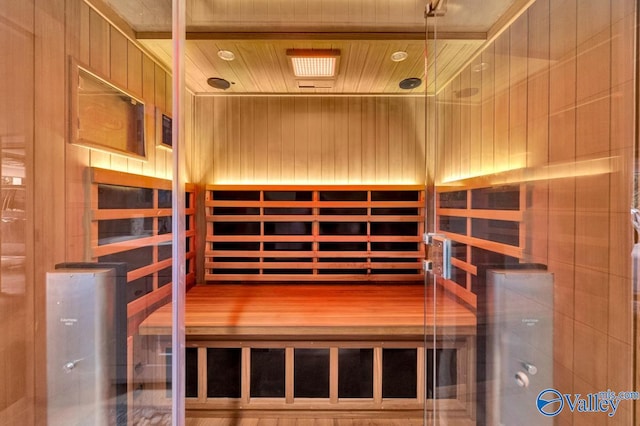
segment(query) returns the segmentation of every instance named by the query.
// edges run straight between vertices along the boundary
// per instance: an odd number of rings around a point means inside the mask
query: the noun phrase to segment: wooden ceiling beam
[[[186,40],[424,40],[425,32],[187,32]],[[440,40],[487,40],[487,32],[449,32],[439,31],[436,37]],[[141,40],[154,40],[171,39],[171,32],[136,32],[136,39]],[[429,32],[428,39],[434,39],[434,33]]]

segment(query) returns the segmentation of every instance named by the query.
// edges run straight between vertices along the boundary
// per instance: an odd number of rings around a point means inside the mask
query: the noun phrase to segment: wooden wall
[[[195,101],[194,128],[197,163],[192,171],[195,181],[208,184],[233,183],[357,184],[364,183],[387,184],[417,184],[425,182],[425,99],[421,97],[242,97],[221,96],[209,97],[198,96]]]
[[[0,224],[0,253],[2,257],[2,273],[0,277],[0,320],[2,327],[0,334],[0,425],[33,424],[34,411],[29,402],[33,400],[34,392],[34,331],[33,263],[33,255],[20,260],[21,252],[33,253],[33,183],[29,176],[33,171],[31,167],[23,171],[18,164],[21,156],[31,157],[33,152],[34,118],[34,30],[34,0],[16,2],[1,0],[0,5],[0,84],[0,155],[3,176],[20,176],[23,172],[28,186],[7,188],[6,182],[2,182],[3,204],[5,194],[23,192],[17,197],[26,200],[26,214],[21,220],[19,212],[9,213],[18,220],[5,222],[5,213],[3,205],[3,220]],[[5,206],[9,208],[19,208],[21,203]]]
[[[2,39],[2,76],[0,88],[3,97],[0,134],[3,145],[10,140],[22,143],[25,150],[26,187],[27,193],[25,242],[26,246],[26,269],[24,273],[24,293],[10,301],[11,309],[0,308],[0,319],[4,319],[4,312],[10,312],[10,322],[2,322],[11,333],[0,332],[0,424],[44,424],[46,420],[45,403],[46,351],[37,348],[45,348],[45,274],[60,262],[89,260],[88,223],[86,219],[88,167],[93,166],[164,178],[171,178],[172,152],[155,148],[154,122],[155,106],[171,111],[171,76],[135,42],[131,31],[99,0],[92,0],[93,7],[83,0],[30,0],[20,1],[0,0],[0,28]],[[144,100],[148,109],[147,138],[147,161],[142,161],[68,144],[69,68],[71,57]],[[191,110],[192,96],[188,95],[187,110]],[[1,303],[7,302],[2,294]]]
[[[439,116],[437,182],[527,167],[536,179],[528,184],[526,259],[547,264],[555,276],[554,349],[555,388],[563,392],[589,393],[599,389],[632,389],[632,293],[630,256],[633,240],[633,232],[629,217],[633,181],[635,132],[634,49],[636,2],[632,0],[589,1],[585,0],[538,0],[451,82],[438,96]],[[631,424],[632,402],[622,402],[614,419],[621,424]],[[558,421],[561,425],[584,424],[565,409]]]

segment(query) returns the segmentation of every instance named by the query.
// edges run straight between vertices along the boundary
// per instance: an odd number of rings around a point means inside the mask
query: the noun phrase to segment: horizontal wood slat
[[[404,215],[327,215],[313,214],[307,215],[237,215],[209,215],[205,219],[210,222],[231,222],[235,223],[240,222],[292,222],[296,221],[303,222],[411,222],[420,222],[424,221],[424,216]]]
[[[205,268],[218,269],[250,269],[254,268],[269,269],[282,269],[286,268],[303,269],[307,269],[311,268],[318,269],[418,269],[422,268],[422,262],[328,262],[316,263],[310,262],[283,262],[280,261],[276,262],[205,262]]]
[[[476,306],[476,296],[472,277],[477,276],[477,264],[486,263],[487,256],[481,251],[492,252],[492,263],[500,263],[498,259],[502,256],[505,264],[522,260],[524,256],[525,233],[524,220],[527,201],[525,184],[517,183],[506,184],[509,180],[499,174],[493,175],[494,187],[485,179],[470,179],[449,183],[445,186],[437,186],[436,211],[437,219],[436,232],[454,241],[454,252],[465,255],[464,260],[454,257],[450,263],[458,270],[450,280],[440,280],[440,284],[447,290],[472,306]]]
[[[419,208],[424,206],[423,202],[403,201],[382,201],[378,202],[354,201],[247,201],[225,200],[220,200],[216,201],[205,201],[205,207],[225,207],[284,208],[365,208],[369,207],[384,208]]]
[[[98,209],[92,210],[91,220],[95,221],[104,220],[127,219],[132,218],[155,217],[171,216],[173,210],[164,208],[166,209]]]
[[[300,185],[254,186],[206,185],[205,203],[207,227],[205,257],[205,278],[209,280],[292,281],[355,280],[411,281],[422,279],[421,260],[424,254],[420,249],[424,227],[424,190],[418,186],[310,186]],[[361,274],[348,274],[349,270],[363,271]],[[279,201],[266,198],[284,198]]]
[[[172,181],[153,177],[137,175],[98,168],[89,168],[91,188],[91,224],[90,247],[92,260],[98,260],[104,256],[110,256],[110,261],[124,261],[138,267],[128,272],[127,279],[129,284],[146,277],[151,281],[144,284],[150,286],[150,290],[140,288],[136,289],[136,295],[140,292],[145,293],[128,302],[128,313],[130,318],[145,312],[149,308],[169,298],[171,294],[171,284],[159,279],[159,273],[172,266],[171,252],[167,258],[167,250],[172,243],[171,224],[166,230],[166,221],[160,222],[159,218],[172,216],[173,212],[171,208],[159,207],[159,191],[172,191]],[[128,199],[124,191],[122,200],[101,200],[102,206],[98,203],[99,185],[123,186],[128,188],[152,190],[153,194],[151,208],[148,199],[142,208],[135,205],[135,199]],[[185,184],[186,202],[189,207],[185,209],[185,222],[189,230],[185,231],[185,237],[192,238],[196,236],[195,222],[196,204],[196,186],[192,184]],[[193,285],[195,281],[195,245],[192,241],[186,248],[185,258],[187,262],[187,268],[185,276],[187,285]],[[149,246],[149,250],[143,253],[129,254],[124,252]],[[149,218],[144,221],[133,221],[141,218]],[[116,189],[112,197],[118,197]],[[110,204],[119,208],[108,208]],[[138,226],[146,229],[132,229]],[[98,245],[109,241],[113,243]],[[132,208],[120,208],[124,205]],[[124,222],[109,222],[123,220]]]
[[[147,176],[131,174],[112,170],[92,167],[90,170],[91,182],[94,184],[105,184],[132,187],[153,189],[170,190],[172,189],[172,181],[164,179]]]
[[[260,251],[238,250],[208,250],[204,252],[206,257],[259,257],[302,258],[306,257],[329,258],[345,257],[349,258],[366,257],[377,257],[384,258],[388,257],[399,258],[420,258],[424,256],[424,251],[397,252],[381,251]]]
[[[210,274],[205,274],[205,281],[212,281],[259,282],[279,282],[300,281],[308,282],[315,281],[348,282],[397,282],[420,281],[424,278],[424,274],[324,274],[320,275],[306,274],[267,274],[263,275],[247,274]]]
[[[99,257],[122,252],[142,247],[152,246],[171,241],[173,235],[169,234],[163,234],[149,237],[132,239],[117,243],[103,245],[101,246],[94,246],[92,250],[92,257]]]

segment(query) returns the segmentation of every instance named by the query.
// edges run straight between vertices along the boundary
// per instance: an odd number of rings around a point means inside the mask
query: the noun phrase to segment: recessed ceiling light
[[[391,60],[395,62],[399,62],[403,61],[408,58],[408,53],[404,51],[396,51],[391,54]]]
[[[340,54],[340,50],[330,49],[288,49],[286,53],[290,60],[294,75],[297,77],[331,78],[335,77],[337,73]]]
[[[219,50],[217,53],[220,58],[226,61],[232,61],[235,59],[235,55],[233,52],[226,50]]]

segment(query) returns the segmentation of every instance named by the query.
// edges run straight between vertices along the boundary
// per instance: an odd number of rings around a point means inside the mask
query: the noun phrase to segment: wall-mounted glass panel
[[[261,200],[260,199],[260,191],[235,191],[217,190],[212,192],[212,200],[227,200],[229,201],[234,200],[257,201]]]
[[[312,226],[311,222],[264,222],[264,235],[310,235]]]
[[[170,190],[163,190],[159,189],[158,192],[158,208],[172,208],[172,191]],[[186,197],[187,200],[190,197]]]
[[[319,227],[319,231],[320,235],[367,235],[367,224],[364,222],[320,222]]]
[[[367,191],[320,191],[319,194],[320,201],[367,201]]]
[[[490,241],[497,242],[514,246],[518,246],[520,242],[519,223],[511,221],[486,219],[472,218],[472,237],[479,238]]]
[[[260,235],[260,223],[256,222],[217,222],[213,224],[213,231],[214,235]]]
[[[172,217],[170,216],[165,216],[161,217],[158,217],[158,235],[162,235],[167,234],[172,232]]]
[[[185,396],[188,398],[194,398],[198,396],[198,349],[193,347],[185,348]]]
[[[505,210],[519,210],[520,206],[520,188],[516,185],[510,185],[508,186],[476,189],[472,191],[472,209],[478,209]]]
[[[371,197],[372,201],[419,201],[419,191],[371,191]]]
[[[435,353],[436,355],[435,365],[436,379],[436,389],[434,393],[434,383],[430,377],[427,381],[427,399],[453,399],[457,397],[458,372],[457,363],[457,349],[436,349]],[[426,353],[427,357],[426,367],[428,376],[432,376],[434,369],[434,349],[428,349]]]
[[[417,394],[417,353],[416,349],[388,349],[383,349],[382,361],[383,367],[382,376],[382,394],[383,398],[416,398]]]
[[[294,397],[307,398],[329,398],[329,349],[300,349],[296,348],[294,352]]]
[[[207,348],[207,397],[212,398],[240,398],[241,394],[241,358],[242,348]]]
[[[172,282],[172,267],[168,267],[158,271],[158,287],[162,287]]]
[[[154,275],[150,274],[127,283],[126,289],[127,297],[127,303],[137,299],[149,293],[153,290],[153,276]]]
[[[132,271],[153,263],[153,246],[146,246],[131,250],[105,255],[98,258],[99,262],[126,262],[128,271]]]
[[[148,209],[153,208],[153,189],[143,188],[137,188],[115,185],[100,184],[98,187],[98,209]]]
[[[98,221],[98,245],[103,245],[152,236],[153,232],[153,218],[133,218],[131,219],[125,219],[103,220]]]
[[[340,348],[338,354],[338,398],[373,398],[373,349],[350,349]]]
[[[285,349],[274,349],[252,348],[251,353],[250,382],[250,397],[285,397]]]
[[[466,235],[467,229],[467,219],[463,217],[447,216],[439,216],[439,228],[441,231],[454,233],[464,235]]]
[[[467,209],[467,191],[456,191],[452,192],[447,192],[438,194],[439,200],[440,208],[457,209]]]

